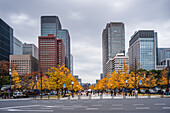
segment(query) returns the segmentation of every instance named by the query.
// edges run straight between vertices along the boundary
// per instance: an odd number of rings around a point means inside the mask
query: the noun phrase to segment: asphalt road
[[[16,100],[0,101],[0,113],[43,113],[41,112],[48,113],[115,113],[142,113],[170,113],[170,98],[145,98],[143,99],[103,99],[83,100]]]

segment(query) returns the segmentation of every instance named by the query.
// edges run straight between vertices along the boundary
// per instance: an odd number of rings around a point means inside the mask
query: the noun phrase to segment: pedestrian
[[[132,96],[132,89],[130,89],[129,96]]]
[[[168,97],[169,94],[169,87],[168,89],[167,87],[165,92]]]
[[[138,90],[135,89],[135,96],[138,96]]]
[[[113,91],[111,89],[111,97],[113,95]]]
[[[133,96],[135,96],[135,89],[132,90]]]
[[[114,89],[114,96],[116,96],[116,89]]]

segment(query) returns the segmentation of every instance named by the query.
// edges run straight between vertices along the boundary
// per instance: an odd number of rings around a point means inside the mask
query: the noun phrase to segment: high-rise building
[[[47,74],[45,73],[49,71],[47,70],[52,67],[57,67],[59,65],[63,65],[64,62],[65,64],[65,51],[64,44],[62,40],[63,39],[57,39],[55,35],[54,37],[54,34],[50,34],[47,36],[39,36],[39,43],[38,41],[39,49],[39,73],[41,70],[43,74]]]
[[[57,37],[58,39],[62,39],[64,43],[65,47],[65,65],[70,71],[70,36],[68,30],[64,29],[60,30],[58,30],[57,33]]]
[[[142,69],[151,70],[156,68],[156,56],[157,52],[156,54],[157,42],[156,43],[157,39],[157,38],[155,34],[154,30],[139,30],[139,31],[134,33],[134,35],[132,35],[130,40],[129,43],[129,47],[128,51],[129,57],[129,62],[130,70],[134,70],[134,69],[136,65],[136,69]]]
[[[124,53],[118,53],[115,57],[110,59],[106,64],[106,70],[107,74],[110,73],[108,74],[112,74],[112,73],[114,70],[117,74],[119,70],[121,71],[125,70],[123,68],[124,62],[125,60],[125,65],[129,66],[129,57],[124,55]]]
[[[100,80],[102,80],[104,78],[103,73],[100,73]]]
[[[70,72],[72,75],[73,77],[73,55],[71,53],[70,58]]]
[[[3,60],[9,61],[9,55],[12,55],[13,53],[13,29],[6,23],[0,18],[0,61]]]
[[[103,57],[103,73],[104,77],[105,77],[107,73],[106,72],[106,64],[110,58],[113,58],[118,53],[125,53],[125,32],[124,23],[120,22],[111,22],[107,24],[105,29],[103,30],[102,37],[102,41]]]
[[[62,39],[57,39],[57,65],[65,65],[65,47]]]
[[[13,55],[22,55],[23,52],[22,47],[22,42],[18,39],[15,37],[13,37]]]
[[[38,49],[34,44],[30,44],[24,43],[23,46],[23,55],[31,55],[37,59],[38,59]]]
[[[17,71],[19,75],[21,75],[34,72],[37,71],[38,71],[38,60],[34,57],[31,55],[10,55],[10,64],[16,65],[16,71]]]
[[[163,64],[164,62],[163,61],[167,59],[165,58],[170,58],[170,48],[158,48],[158,65],[165,65],[167,64]],[[162,62],[162,63],[161,63],[161,62]]]
[[[61,30],[62,26],[61,28],[61,24],[58,17],[56,16],[42,16],[41,19],[41,36],[48,36],[48,34],[54,34],[56,37],[57,33],[57,30]]]

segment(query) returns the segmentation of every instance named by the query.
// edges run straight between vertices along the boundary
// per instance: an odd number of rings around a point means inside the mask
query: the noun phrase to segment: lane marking
[[[31,107],[42,106],[40,105],[29,105],[25,106],[18,106],[8,107],[0,108],[1,109],[5,109],[18,108]]]
[[[164,103],[156,103],[153,105],[167,105]]]
[[[170,107],[163,107],[163,109],[170,109]]]
[[[112,110],[120,110],[124,108],[122,108],[109,108]]]
[[[104,106],[102,105],[91,105],[94,106]]]
[[[150,109],[150,107],[136,107],[136,109]]]
[[[98,110],[98,108],[86,108],[86,110]]]
[[[74,110],[76,108],[61,108],[64,110]]]
[[[141,106],[145,104],[143,104],[133,104],[133,106]]]
[[[27,111],[31,112],[29,111],[40,112],[54,112],[54,110],[27,110],[15,109],[8,109],[8,111]]]
[[[112,106],[123,106],[123,104],[112,104]]]

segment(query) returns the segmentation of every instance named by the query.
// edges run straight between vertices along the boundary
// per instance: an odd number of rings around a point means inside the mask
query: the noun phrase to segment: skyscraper
[[[58,30],[57,33],[57,37],[58,39],[62,39],[64,43],[65,47],[65,65],[70,71],[70,36],[68,30],[64,29],[60,30]]]
[[[129,47],[128,51],[129,57],[129,62],[130,70],[134,70],[135,64],[137,69],[143,69],[150,70],[155,69],[156,65],[156,54],[157,42],[157,38],[155,34],[154,30],[139,30],[139,31],[134,33],[134,35],[132,35],[130,40],[129,43]]]
[[[62,40],[63,39],[57,39],[55,35],[54,37],[54,34],[50,34],[47,36],[39,36],[39,43],[38,41],[39,49],[39,73],[41,70],[43,74],[47,74],[45,73],[49,71],[47,70],[52,67],[57,67],[59,65],[63,65],[64,62],[65,64],[65,51],[64,44]]]
[[[105,77],[107,73],[106,72],[106,64],[109,59],[114,57],[118,53],[125,53],[125,34],[124,23],[120,22],[111,22],[107,24],[105,29],[103,30],[102,37],[102,41],[103,57],[103,73],[104,77]]]
[[[12,55],[13,53],[13,29],[6,23],[0,18],[0,61],[3,60],[9,61],[9,55]]]
[[[70,73],[73,75],[71,76],[75,75],[73,73],[73,55],[71,53],[70,58]]]
[[[23,51],[22,49],[23,47],[22,46],[22,42],[18,39],[15,37],[13,37],[13,55],[22,55]]]
[[[24,43],[23,46],[23,55],[31,55],[37,59],[38,59],[38,49],[34,44],[30,44]]]
[[[164,62],[162,62],[166,60],[166,58],[170,58],[170,48],[158,48],[158,65],[166,65],[166,64],[163,64]],[[166,63],[166,62],[165,62]]]
[[[61,30],[62,27],[58,17],[56,16],[42,16],[41,19],[41,36],[48,36],[48,34],[54,34],[56,37],[57,31],[57,30]]]

